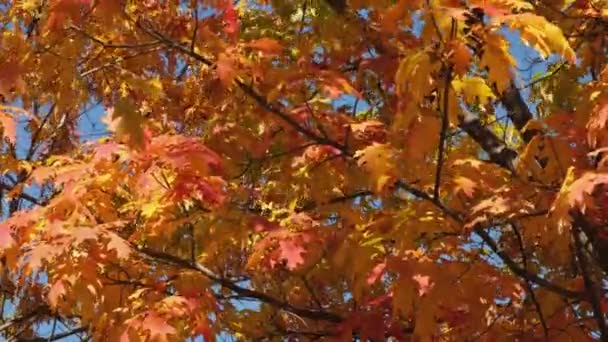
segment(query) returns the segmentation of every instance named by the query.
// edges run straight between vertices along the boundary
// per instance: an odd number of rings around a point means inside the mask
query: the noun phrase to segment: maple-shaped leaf
[[[426,275],[417,274],[412,277],[414,281],[418,286],[418,288],[419,296],[423,296],[428,293],[433,286],[430,276]]]
[[[401,96],[411,96],[414,101],[418,102],[422,101],[424,97],[428,95],[432,89],[433,85],[433,81],[430,76],[437,68],[439,64],[432,62],[430,56],[425,52],[421,51],[410,55],[402,60],[395,76],[395,81],[397,94]]]
[[[188,169],[199,176],[208,175],[221,175],[224,171],[223,162],[220,156],[208,147],[203,144],[201,140],[195,138],[171,135],[162,135],[153,138],[147,151],[141,156],[144,160],[152,156],[152,155],[161,160],[170,164],[175,170],[184,169]]]
[[[478,100],[481,105],[487,104],[489,100],[493,99],[495,97],[490,87],[486,84],[484,79],[480,77],[465,77],[462,79],[455,79],[452,81],[452,85],[457,93],[462,93],[466,102],[470,103],[474,103]]]
[[[507,189],[503,192],[497,192],[495,196],[483,200],[471,208],[471,213],[469,221],[465,225],[465,229],[473,229],[480,225],[495,222],[506,217],[511,217],[517,215],[521,215],[530,212],[534,210],[534,205],[530,202],[523,198],[513,198],[514,194]]]
[[[132,147],[139,149],[145,149],[147,145],[146,136],[143,124],[143,117],[131,99],[121,97],[116,102],[110,113],[111,113],[111,123],[109,128],[115,131],[118,137],[128,143]]]
[[[502,17],[498,22],[505,23],[512,29],[518,29],[521,33],[521,37],[527,44],[531,45],[546,59],[551,53],[555,53],[559,54],[563,57],[570,63],[575,63],[576,59],[576,54],[570,45],[559,27],[549,22],[545,17],[531,13],[523,13]]]
[[[302,241],[296,238],[286,239],[279,241],[279,249],[280,251],[279,258],[286,262],[286,267],[290,270],[295,270],[296,268],[304,263],[304,259],[303,255],[306,253],[306,249],[302,246]]]
[[[512,77],[511,68],[515,65],[515,61],[509,52],[509,44],[501,35],[494,33],[489,33],[486,37],[486,43],[484,46],[484,51],[480,62],[481,66],[488,69],[489,79],[491,86],[495,85],[499,93],[503,92],[508,88],[511,83]]]
[[[169,325],[166,319],[153,311],[148,311],[142,320],[141,325],[141,330],[146,331],[151,341],[169,341],[169,336],[175,335],[177,331],[173,326]]]
[[[253,267],[261,264],[272,269],[283,264],[289,270],[296,270],[306,262],[305,256],[309,253],[311,248],[314,248],[315,235],[314,231],[291,232],[283,228],[270,233],[255,245],[254,253],[250,257],[248,261],[248,267]]]
[[[436,116],[430,115],[424,115],[411,122],[408,132],[406,134],[404,141],[406,145],[406,154],[409,162],[416,163],[420,162],[430,153],[436,150],[438,143],[438,139],[433,139],[430,137],[437,137],[441,128],[441,122]]]
[[[460,193],[464,194],[467,198],[472,198],[478,186],[478,184],[474,181],[469,178],[460,176],[457,176],[453,181],[455,185],[454,189],[456,193]]]
[[[232,36],[234,36],[238,33],[239,29],[238,13],[235,8],[232,0],[222,0],[221,4],[223,12],[222,15],[222,19],[224,23],[224,32]]]
[[[107,244],[107,249],[111,251],[115,251],[118,259],[126,259],[130,256],[132,249],[129,243],[125,240],[116,234],[111,232],[106,232],[105,236],[107,236],[109,240]]]
[[[355,153],[355,158],[357,158],[358,165],[368,171],[371,176],[377,191],[382,191],[385,187],[391,183],[395,176],[396,167],[393,159],[396,153],[391,145],[374,143]]]
[[[597,187],[608,183],[608,174],[591,172],[587,172],[571,182],[568,187],[564,189],[567,193],[568,202],[571,207],[578,207],[584,210],[587,206],[592,206],[592,200],[591,196]]]
[[[213,176],[209,177],[201,177],[189,174],[180,174],[174,182],[170,191],[167,196],[171,201],[180,202],[189,199],[196,199],[214,206],[221,206],[224,202],[226,198],[224,190],[225,182],[222,178]]]

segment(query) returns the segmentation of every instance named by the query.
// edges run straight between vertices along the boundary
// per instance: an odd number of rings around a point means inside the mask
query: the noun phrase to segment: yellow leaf
[[[159,77],[154,77],[147,81],[147,89],[151,97],[156,100],[160,98],[163,94],[163,87]]]
[[[515,61],[509,52],[509,43],[500,35],[495,33],[491,33],[486,36],[484,50],[480,63],[482,68],[488,68],[489,80],[491,81],[491,85],[495,84],[499,93],[501,93],[510,85],[512,77],[510,68],[515,65]]]
[[[520,31],[522,40],[536,49],[540,53],[542,57],[546,58],[552,53],[560,54],[564,58],[570,63],[575,63],[576,57],[574,50],[570,46],[563,33],[559,27],[551,23],[544,17],[530,13],[521,13],[502,17],[499,22],[506,23],[512,29],[516,29]]]
[[[40,5],[41,1],[39,0],[23,0],[21,1],[20,1],[19,5],[24,11],[31,12],[37,10]]]
[[[402,97],[409,97],[416,102],[421,102],[425,96],[429,94],[432,89],[432,80],[431,75],[437,65],[431,62],[430,57],[427,53],[422,51],[411,55],[402,60],[396,73],[395,79],[397,94]]]
[[[115,104],[112,118],[116,133],[119,138],[124,139],[132,146],[137,148],[142,147],[144,143],[143,118],[133,103],[129,100],[125,98],[120,98]]]
[[[464,97],[465,101],[470,103],[478,101],[482,104],[487,104],[489,100],[495,97],[490,87],[486,84],[484,79],[480,77],[466,77],[463,79],[456,79],[452,81],[452,85],[457,93],[462,93]]]
[[[376,190],[379,192],[387,185],[392,177],[395,170],[394,158],[395,152],[390,145],[384,144],[374,143],[355,153],[355,156],[358,160],[358,165],[366,170],[371,176],[375,184]]]

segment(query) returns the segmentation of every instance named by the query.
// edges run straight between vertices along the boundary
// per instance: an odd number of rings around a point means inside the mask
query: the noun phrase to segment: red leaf
[[[195,336],[202,336],[205,342],[212,342],[216,341],[215,336],[215,334],[211,331],[208,320],[205,318],[201,318],[203,319],[198,320],[195,325],[193,329],[193,332]]]
[[[383,275],[386,268],[386,264],[387,263],[383,262],[381,263],[376,265],[372,270],[370,274],[367,279],[367,284],[371,285],[377,282],[381,277]]]
[[[279,241],[280,258],[286,261],[286,266],[289,270],[293,270],[304,263],[304,259],[302,256],[306,251],[303,247],[301,241],[297,241],[300,239],[290,239],[286,240]]]
[[[224,32],[232,36],[237,35],[239,28],[238,17],[238,13],[237,13],[231,0],[227,0],[225,4],[223,11]]]
[[[418,285],[419,291],[419,295],[422,296],[429,292],[433,285],[430,280],[430,276],[424,276],[420,274],[415,274],[412,278]]]
[[[150,340],[168,341],[167,336],[176,334],[175,328],[168,324],[166,320],[155,312],[150,311],[145,317],[142,322],[142,326],[143,330],[149,331]]]
[[[226,197],[223,188],[225,183],[220,177],[199,177],[195,175],[183,174],[182,175],[178,175],[168,196],[170,199],[177,202],[188,199],[196,199],[214,206],[219,206],[224,203]]]
[[[0,225],[0,249],[3,249],[11,247],[15,242],[11,234],[11,229],[9,225],[5,222],[1,224]]]

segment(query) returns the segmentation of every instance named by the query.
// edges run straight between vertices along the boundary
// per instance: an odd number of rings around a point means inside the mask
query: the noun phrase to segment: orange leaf
[[[465,74],[468,69],[470,62],[471,62],[472,54],[465,44],[461,41],[455,40],[450,43],[451,47],[451,53],[450,60],[454,66],[454,71],[461,76]]]
[[[168,341],[168,335],[175,335],[176,333],[175,328],[168,324],[166,320],[162,317],[153,311],[149,311],[145,316],[142,322],[142,329],[149,332],[150,339],[157,341]]]
[[[227,87],[231,86],[233,82],[237,75],[237,73],[234,67],[234,61],[230,57],[223,53],[219,55],[217,62],[217,73],[219,78],[223,85]]]
[[[48,293],[48,297],[49,303],[52,308],[57,308],[60,299],[65,295],[66,291],[65,285],[63,279],[59,279],[52,285]]]
[[[15,242],[12,236],[10,226],[5,222],[4,222],[0,224],[0,249],[5,249],[11,247]]]
[[[260,51],[267,55],[277,55],[281,53],[283,49],[282,45],[277,41],[273,39],[264,37],[257,40],[252,41],[247,44],[250,48]]]

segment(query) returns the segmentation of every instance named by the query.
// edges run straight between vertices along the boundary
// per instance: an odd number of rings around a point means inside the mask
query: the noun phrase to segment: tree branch
[[[298,132],[321,145],[331,146],[339,150],[343,153],[348,153],[345,146],[333,140],[319,136],[302,126],[293,118],[282,110],[280,105],[268,102],[264,96],[253,87],[247,84],[240,78],[236,76],[234,83],[247,95],[252,99],[261,107],[267,111],[277,116]],[[177,43],[158,32],[153,29],[145,27],[141,21],[136,22],[138,27],[148,34],[156,38],[168,47],[178,51],[202,63],[207,66],[214,68],[216,64],[211,60],[193,51],[184,45]]]
[[[566,289],[534,274],[522,269],[510,256],[500,249],[498,245],[490,235],[485,231],[485,227],[480,226],[476,226],[473,230],[475,234],[479,236],[485,243],[489,245],[491,249],[514,274],[524,279],[532,282],[564,297],[569,298],[580,298],[580,293]],[[455,212],[445,206],[441,202],[425,192],[410,185],[403,181],[398,181],[396,185],[419,199],[427,200],[434,205],[447,216],[452,219],[461,224],[465,223],[464,219],[461,214]]]
[[[489,156],[491,161],[509,170],[515,174],[515,161],[518,153],[511,149],[492,132],[489,128],[482,124],[480,119],[469,111],[463,108],[463,111],[459,118],[460,120],[460,128],[464,130],[472,139],[476,141]]]
[[[255,299],[285,311],[290,312],[304,318],[320,321],[325,321],[333,323],[339,323],[344,320],[341,316],[326,311],[302,308],[297,307],[261,292],[245,288],[217,275],[211,270],[197,262],[191,262],[169,254],[152,250],[153,249],[145,248],[134,248],[145,256],[150,257],[158,261],[197,271],[210,280],[234,292],[243,297]]]
[[[575,252],[582,275],[586,292],[589,298],[589,301],[593,309],[593,315],[598,325],[598,329],[600,333],[600,340],[604,342],[608,342],[608,330],[605,318],[601,308],[601,299],[599,293],[591,276],[591,271],[588,267],[587,260],[583,251],[584,248],[580,239],[580,234],[582,231],[576,224],[577,219],[575,217],[575,227],[573,227],[572,233],[575,245]],[[576,214],[574,215],[578,216],[580,215]]]
[[[1,333],[13,326],[19,324],[32,318],[38,315],[47,315],[51,313],[51,312],[48,306],[40,306],[30,312],[17,317],[11,319],[3,323],[0,327],[0,333]]]
[[[51,334],[50,336],[46,337],[23,338],[19,338],[18,337],[17,342],[40,342],[55,341],[63,339],[71,336],[76,334],[85,332],[89,329],[86,327],[81,327],[61,333],[57,334]]]
[[[512,82],[511,84],[500,97],[501,103],[505,106],[508,115],[514,125],[520,133],[524,141],[528,142],[539,132],[535,130],[523,130],[527,124],[533,117],[533,116],[527,105],[523,99],[519,90]]]

